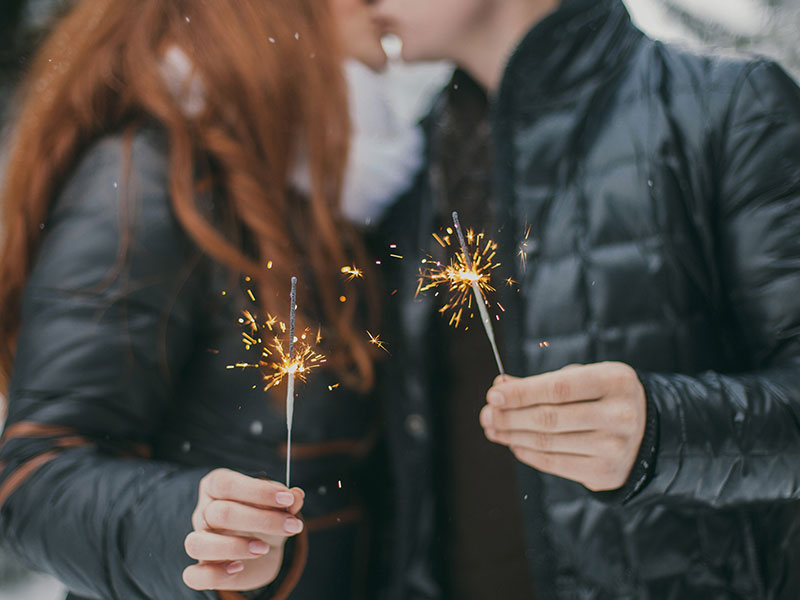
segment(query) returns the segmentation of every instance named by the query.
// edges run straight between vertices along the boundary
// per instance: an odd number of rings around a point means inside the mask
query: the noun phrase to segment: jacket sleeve
[[[177,375],[192,349],[191,314],[196,289],[197,253],[180,228],[169,207],[165,161],[158,136],[141,133],[135,136],[129,153],[120,137],[101,140],[86,154],[61,192],[43,228],[43,239],[23,299],[21,328],[9,394],[9,416],[0,449],[0,537],[36,569],[51,573],[81,597],[103,599],[216,598],[216,592],[193,592],[182,583],[182,569],[192,562],[183,550],[183,538],[190,531],[199,481],[207,470],[150,460],[148,446],[164,422],[172,397],[170,380]]]
[[[719,162],[719,195],[716,210],[717,261],[728,313],[724,318],[733,324],[732,330],[745,366],[738,374],[709,372],[695,376],[640,373],[657,428],[657,437],[642,448],[627,499],[692,502],[715,506],[800,499],[800,284],[800,90],[778,66],[765,60],[751,63],[731,104],[721,143]]]

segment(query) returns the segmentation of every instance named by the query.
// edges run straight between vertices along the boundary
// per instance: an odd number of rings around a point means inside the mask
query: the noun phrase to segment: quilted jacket
[[[538,599],[755,599],[800,597],[800,194],[800,90],[781,68],[768,60],[698,55],[649,39],[634,27],[620,0],[573,0],[533,27],[510,58],[499,91],[490,101],[493,160],[494,231],[504,275],[520,283],[518,288],[501,287],[503,355],[509,373],[524,377],[572,364],[620,360],[636,368],[647,394],[648,416],[644,442],[628,482],[619,491],[595,494],[578,484],[518,464],[518,481],[531,569]],[[415,296],[419,260],[394,261],[392,319],[398,324],[392,374],[386,375],[397,500],[393,598],[435,598],[439,595],[435,565],[437,531],[434,471],[437,359],[431,319],[440,319],[430,298]],[[403,199],[383,226],[398,255],[421,258],[431,250],[442,191],[437,179],[436,127],[459,94],[475,93],[461,72],[443,94],[429,120],[429,169],[416,192]]]

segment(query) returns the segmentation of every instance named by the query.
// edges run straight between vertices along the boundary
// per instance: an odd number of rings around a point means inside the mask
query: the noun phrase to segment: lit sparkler
[[[442,285],[447,285],[450,293],[448,301],[439,309],[441,313],[452,311],[449,324],[458,328],[465,310],[472,310],[473,300],[477,307],[500,373],[505,374],[487,308],[488,301],[487,294],[495,291],[490,278],[492,270],[500,266],[500,262],[495,262],[497,243],[485,238],[483,233],[475,234],[471,229],[466,231],[466,239],[459,222],[457,212],[452,212],[454,226],[462,252],[454,254],[447,266],[430,258],[422,260],[427,268],[421,269],[417,293],[424,292]],[[448,235],[444,236],[433,234],[438,243],[445,248],[451,245],[452,230],[448,228]]]
[[[267,314],[266,320],[261,321],[250,311],[244,309],[238,323],[247,329],[242,332],[242,341],[247,351],[256,346],[260,351],[258,363],[240,362],[227,366],[228,369],[246,368],[257,368],[261,370],[265,384],[264,391],[279,385],[286,379],[287,383],[286,410],[287,435],[286,486],[290,485],[291,447],[296,379],[305,382],[309,371],[327,362],[325,356],[315,351],[305,340],[310,338],[315,340],[318,345],[321,341],[321,328],[315,333],[308,328],[302,332],[298,339],[295,332],[296,326],[296,277],[292,277],[291,288],[288,333],[288,349],[276,330],[279,329],[281,334],[287,334],[287,323],[277,321],[277,317]],[[254,294],[247,289],[248,295],[255,302]],[[272,341],[266,342],[269,337]]]

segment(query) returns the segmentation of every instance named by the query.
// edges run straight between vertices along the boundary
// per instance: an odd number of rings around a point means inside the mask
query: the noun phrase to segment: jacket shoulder
[[[129,138],[118,133],[98,139],[85,151],[55,197],[46,222],[42,224],[44,234],[29,284],[33,288],[57,288],[75,290],[95,285],[121,266],[119,261],[123,259],[128,273],[135,278],[139,272],[153,270],[159,261],[158,272],[175,270],[185,261],[191,246],[172,208],[169,191],[169,165],[164,134],[155,130],[141,130]]]
[[[673,44],[648,39],[640,45],[640,50],[634,61],[634,71],[640,75],[650,75],[644,79],[663,90],[666,83],[675,91],[690,91],[697,95],[730,95],[740,88],[753,71],[764,69],[782,71],[781,67],[772,59],[762,56],[715,49],[692,49]]]

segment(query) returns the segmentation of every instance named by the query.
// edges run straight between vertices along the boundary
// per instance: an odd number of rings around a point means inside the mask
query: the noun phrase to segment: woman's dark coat
[[[200,479],[214,467],[223,467],[284,481],[286,423],[281,399],[264,393],[259,371],[226,368],[234,363],[258,361],[242,344],[241,310],[258,311],[245,292],[252,284],[229,276],[203,258],[178,223],[168,197],[168,158],[164,136],[147,128],[136,135],[128,151],[122,135],[106,137],[88,149],[60,193],[42,230],[42,240],[23,300],[22,324],[9,395],[9,416],[0,451],[0,538],[35,568],[56,575],[78,598],[118,600],[217,598],[216,592],[193,592],[182,583],[181,573],[191,562],[182,544],[190,529]],[[346,600],[359,596],[356,582],[365,580],[367,531],[363,504],[357,492],[359,469],[371,445],[375,401],[335,387],[334,375],[319,368],[298,391],[294,421],[292,484],[305,489],[305,532],[289,543],[282,575],[260,598],[338,598]]]
[[[785,73],[770,61],[701,56],[650,40],[636,29],[620,0],[573,0],[532,29],[513,54],[491,108],[499,260],[521,289],[503,288],[494,299],[501,301],[505,364],[512,375],[526,376],[577,363],[620,360],[636,367],[648,397],[648,419],[644,442],[629,481],[620,491],[595,495],[578,484],[519,465],[519,499],[523,507],[530,565],[538,599],[791,599],[800,597],[800,112],[800,91]],[[436,598],[433,458],[438,437],[432,425],[437,357],[431,354],[432,300],[415,297],[418,262],[431,247],[440,190],[435,177],[426,177],[417,193],[405,198],[386,223],[385,236],[407,260],[395,262],[393,319],[399,324],[386,389],[398,490],[394,598]],[[429,119],[431,132],[460,93],[470,93],[462,75],[456,77]],[[439,150],[432,143],[429,174],[435,171]],[[493,361],[488,346],[475,360]],[[476,480],[474,493],[487,493]]]

